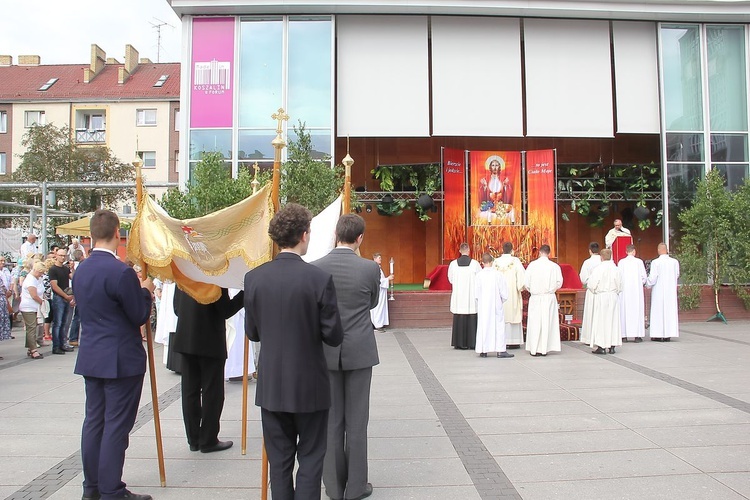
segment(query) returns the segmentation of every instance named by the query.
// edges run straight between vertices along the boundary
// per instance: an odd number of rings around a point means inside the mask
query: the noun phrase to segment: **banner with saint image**
[[[496,151],[472,151],[469,156],[470,160],[470,210],[472,226],[482,226],[486,225],[495,226],[520,225],[522,221],[522,195],[521,174],[522,168],[521,153],[517,151],[508,152]]]

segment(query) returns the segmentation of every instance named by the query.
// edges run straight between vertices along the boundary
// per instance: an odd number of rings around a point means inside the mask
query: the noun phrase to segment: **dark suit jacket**
[[[230,299],[227,289],[221,289],[221,298],[210,304],[201,304],[177,287],[174,297],[174,311],[178,319],[173,344],[173,350],[178,353],[195,355],[212,358],[227,359],[226,336],[226,319],[231,318],[242,308],[244,295],[242,291]]]
[[[343,334],[333,281],[329,274],[305,262],[295,253],[282,252],[275,259],[248,272],[245,277],[246,334],[252,341],[261,341],[256,399],[256,405],[270,411],[300,413],[324,410],[330,407],[330,384],[323,351],[323,343],[334,346],[341,344]]]
[[[360,257],[348,248],[335,248],[326,256],[314,262],[312,264],[331,274],[337,291],[338,305],[344,331],[344,339],[339,347],[324,347],[328,370],[352,370],[371,367],[379,363],[377,347],[369,310],[377,306],[380,282],[380,268],[374,261]]]
[[[145,374],[146,356],[139,329],[150,317],[152,298],[150,292],[142,287],[134,270],[107,252],[96,250],[78,266],[73,279],[76,301],[81,323],[81,341],[74,371],[79,375],[101,378],[119,378]]]

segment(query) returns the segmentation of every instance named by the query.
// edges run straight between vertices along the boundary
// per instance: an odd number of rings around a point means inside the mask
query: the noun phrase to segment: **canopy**
[[[60,225],[56,227],[56,234],[86,237],[90,237],[90,215],[65,224]],[[120,218],[120,223],[131,223],[135,219],[129,218]]]

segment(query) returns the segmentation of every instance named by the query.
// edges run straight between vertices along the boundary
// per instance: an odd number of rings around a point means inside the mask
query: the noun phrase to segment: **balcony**
[[[106,130],[104,129],[89,130],[85,129],[76,129],[75,142],[81,144],[102,144],[106,143]]]

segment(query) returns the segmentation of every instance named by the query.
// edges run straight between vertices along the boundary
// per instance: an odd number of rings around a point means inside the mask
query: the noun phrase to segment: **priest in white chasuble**
[[[659,257],[651,262],[650,272],[646,283],[652,287],[651,298],[650,325],[649,332],[652,340],[669,342],[672,337],[679,337],[677,287],[680,270],[679,261],[669,256],[666,244],[660,243],[657,248]]]
[[[385,328],[389,323],[388,298],[388,289],[394,277],[393,275],[385,276],[381,266],[382,264],[382,257],[380,253],[373,253],[373,261],[378,264],[380,271],[379,293],[377,306],[370,310],[371,321],[376,332],[381,333],[385,333]]]
[[[503,304],[505,325],[505,339],[508,346],[513,346],[518,347],[524,343],[523,337],[522,320],[523,299],[521,293],[523,289],[525,272],[523,265],[519,259],[513,255],[513,246],[511,242],[505,242],[503,245],[503,254],[494,260],[493,267],[501,273],[505,279],[508,290],[508,300]]]
[[[487,357],[488,352],[496,352],[498,358],[512,358],[512,354],[507,353],[506,348],[504,310],[503,305],[508,297],[508,289],[503,275],[493,268],[493,258],[488,252],[482,255],[483,269],[476,275],[477,325],[476,343],[475,350],[482,357]]]
[[[525,287],[530,293],[528,311],[526,349],[533,356],[545,356],[549,351],[561,351],[559,320],[559,307],[555,292],[561,287],[563,282],[562,273],[559,265],[549,259],[550,249],[549,245],[545,244],[539,248],[539,258],[528,265],[525,275]]]
[[[589,252],[590,256],[582,265],[581,271],[579,275],[583,286],[587,289],[585,294],[583,315],[580,333],[580,341],[586,344],[590,344],[590,334],[592,315],[595,297],[588,289],[587,284],[592,271],[601,263],[601,258],[599,253],[600,249],[599,243],[595,242],[591,242],[589,246]]]
[[[460,257],[450,263],[448,270],[448,279],[452,286],[452,291],[450,305],[450,310],[453,315],[452,339],[451,344],[455,349],[475,349],[477,321],[475,291],[476,275],[481,269],[480,264],[469,256],[469,244],[464,242],[460,246]]]
[[[643,261],[636,257],[636,247],[631,244],[626,247],[627,256],[619,261],[617,265],[622,283],[622,290],[620,294],[620,311],[621,333],[623,341],[632,338],[636,342],[641,342],[645,336],[645,319],[644,286],[647,279],[647,275]]]
[[[621,336],[619,304],[619,296],[621,289],[621,283],[620,272],[612,260],[612,249],[603,249],[601,253],[601,263],[592,272],[588,280],[588,288],[595,297],[594,305],[592,313],[590,346],[595,349],[593,354],[605,354],[607,348],[610,354],[615,354],[615,347],[621,345]]]

